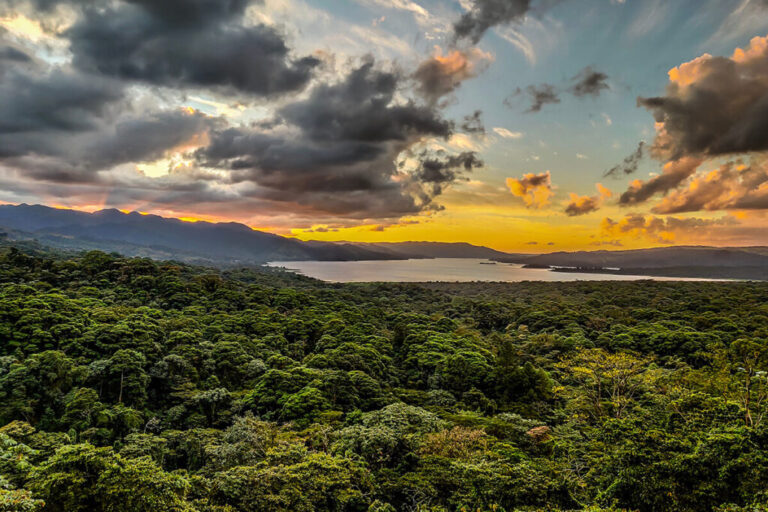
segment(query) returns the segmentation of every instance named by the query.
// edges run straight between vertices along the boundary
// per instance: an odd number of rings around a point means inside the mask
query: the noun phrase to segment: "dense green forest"
[[[392,284],[331,285],[277,271],[243,270],[221,271],[99,253],[57,254],[29,245],[0,251],[0,511],[92,512],[399,511],[628,510],[655,511],[768,511],[768,285],[759,283],[610,282],[410,285]]]

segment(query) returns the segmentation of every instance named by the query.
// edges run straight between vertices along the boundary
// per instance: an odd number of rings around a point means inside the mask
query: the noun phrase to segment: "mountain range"
[[[117,252],[125,255],[177,260],[191,263],[221,265],[254,265],[272,261],[291,261],[308,260],[337,261],[453,257],[481,258],[506,257],[511,255],[484,247],[461,243],[408,242],[401,244],[369,244],[365,243],[302,241],[256,230],[239,223],[192,222],[133,212],[127,213],[114,209],[106,209],[91,213],[75,210],[52,208],[44,205],[0,205],[0,229],[15,239],[35,239],[43,244],[62,249],[89,250],[94,249]]]
[[[768,246],[743,247],[673,246],[657,248],[609,251],[604,250],[594,251],[556,252],[546,254],[521,256],[513,255],[491,258],[498,262],[519,263],[532,267],[549,268],[562,272],[596,272],[617,274],[662,276],[768,280]]]
[[[303,260],[342,261],[440,258],[471,258],[488,259],[501,263],[520,264],[563,272],[583,271],[626,274],[689,277],[713,277],[768,280],[768,247],[722,247],[678,246],[635,250],[556,252],[545,254],[513,254],[466,243],[421,242],[379,243],[302,241],[256,230],[239,223],[192,222],[146,214],[107,209],[91,213],[36,205],[0,205],[0,232],[12,240],[35,240],[42,244],[60,249],[81,250],[99,250],[133,256],[217,266],[250,266],[272,261],[298,261]]]

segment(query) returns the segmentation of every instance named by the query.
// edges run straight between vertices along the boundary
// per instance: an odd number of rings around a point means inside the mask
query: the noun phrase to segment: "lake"
[[[272,267],[281,267],[314,278],[330,282],[427,282],[431,281],[458,282],[488,281],[495,282],[547,281],[628,281],[642,279],[650,279],[662,281],[698,281],[703,279],[693,279],[587,273],[553,272],[547,269],[538,269],[524,268],[518,264],[493,263],[484,259],[437,258],[433,259],[389,260],[367,261],[277,261],[266,264]]]

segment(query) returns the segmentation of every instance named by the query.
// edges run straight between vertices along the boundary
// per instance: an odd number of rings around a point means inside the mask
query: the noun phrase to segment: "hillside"
[[[239,223],[190,222],[135,212],[126,213],[113,209],[106,209],[92,213],[34,205],[0,205],[0,229],[19,240],[33,238],[53,247],[77,250],[102,250],[130,256],[149,257],[155,259],[173,259],[190,263],[220,265],[253,265],[271,261],[286,261],[309,260],[332,261],[431,258],[480,258],[505,257],[510,255],[484,247],[461,243],[412,242],[373,244],[345,242],[302,241],[256,230]]]
[[[716,247],[694,246],[675,246],[658,248],[616,251],[593,251],[559,252],[537,255],[513,255],[491,258],[497,261],[545,267],[564,267],[558,271],[585,270],[638,275],[715,278],[764,279],[768,276],[768,247]]]

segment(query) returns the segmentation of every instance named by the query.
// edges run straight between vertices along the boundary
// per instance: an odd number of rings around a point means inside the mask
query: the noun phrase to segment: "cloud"
[[[665,214],[702,211],[768,209],[768,163],[755,161],[750,166],[737,162],[728,162],[716,169],[693,177],[684,188],[677,189],[652,208],[653,213]]]
[[[605,240],[603,241],[596,241],[591,243],[590,245],[599,247],[604,246],[622,247],[623,243],[619,240]]]
[[[613,177],[615,178],[632,174],[636,172],[643,157],[645,152],[645,142],[641,141],[635,151],[626,157],[624,159],[621,163],[613,167],[604,173],[602,177]]]
[[[731,57],[716,57],[706,54],[669,71],[669,82],[664,96],[638,99],[638,104],[652,112],[657,123],[657,135],[651,150],[658,159],[671,160],[690,155],[713,157],[731,154],[768,150],[768,37],[754,37],[747,49],[736,49]]]
[[[314,141],[341,141],[346,140],[362,142],[406,141],[413,136],[432,135],[443,137],[450,135],[453,127],[451,123],[443,119],[433,106],[416,104],[413,100],[402,103],[395,102],[395,94],[404,78],[397,72],[376,69],[374,58],[367,58],[361,65],[351,70],[340,83],[330,84],[322,83],[313,88],[307,99],[291,103],[278,110],[278,116],[298,127]]]
[[[574,193],[570,193],[570,200],[566,206],[565,212],[570,217],[584,215],[598,210],[604,200],[612,196],[612,192],[601,184],[599,183],[595,185],[599,193],[594,196],[580,196]]]
[[[560,88],[552,84],[544,83],[537,85],[529,85],[523,89],[519,87],[503,101],[506,106],[513,107],[513,98],[522,96],[526,96],[530,104],[525,113],[539,113],[545,105],[561,103],[561,92],[566,92],[580,98],[586,96],[597,97],[602,91],[610,88],[607,82],[608,76],[590,67],[586,67],[571,79],[571,85]],[[606,123],[611,124],[610,118],[605,115]]]
[[[545,105],[550,104],[557,104],[561,101],[557,90],[554,85],[544,83],[539,85],[528,85],[525,89],[517,88],[513,94],[503,101],[508,106],[512,106],[512,98],[526,95],[531,105],[524,111],[527,113],[533,113],[540,112]]]
[[[731,217],[724,217],[716,219],[661,217],[632,213],[617,221],[610,218],[603,219],[601,226],[601,234],[605,237],[612,238],[626,236],[634,238],[646,238],[658,243],[673,243],[681,238],[690,239],[694,236],[698,239],[706,239],[708,233],[721,227],[734,225],[738,222]]]
[[[62,34],[69,40],[75,66],[84,71],[123,79],[173,87],[180,86],[213,87],[225,88],[259,96],[268,96],[301,90],[306,86],[320,62],[315,56],[293,57],[282,34],[275,28],[263,24],[251,25],[244,24],[244,14],[250,0],[132,0],[83,9],[81,17]]]
[[[521,132],[514,132],[502,127],[494,127],[493,130],[496,134],[504,138],[515,139],[520,139],[525,135]]]
[[[473,151],[463,152],[456,155],[446,155],[441,151],[436,154],[431,154],[427,152],[423,152],[419,158],[419,168],[411,175],[422,183],[430,185],[432,189],[430,192],[432,197],[442,194],[442,187],[446,184],[452,183],[460,179],[463,173],[468,173],[483,166],[484,164]]]
[[[179,109],[163,110],[148,106],[131,108],[121,83],[98,76],[84,75],[62,66],[50,66],[31,60],[16,59],[4,67],[0,79],[0,158],[3,164],[25,170],[25,177],[64,183],[96,180],[95,172],[127,162],[139,162],[157,159],[173,148],[198,137],[202,141],[205,132],[219,121],[198,112]]]
[[[413,76],[417,83],[416,89],[424,98],[433,103],[453,92],[467,79],[476,76],[492,59],[491,55],[476,48],[472,48],[468,50],[454,50],[443,56],[438,48],[435,55],[423,61],[418,67]]]
[[[717,31],[706,44],[718,43],[751,36],[765,29],[765,12],[768,7],[768,1],[764,0],[740,0],[737,5],[722,22]]]
[[[316,228],[306,229],[302,231],[305,233],[322,233],[337,232],[340,230],[337,228],[332,228],[324,226],[314,227]]]
[[[488,29],[494,26],[522,20],[531,7],[531,0],[474,0],[470,10],[464,14],[454,25],[454,40],[467,39],[473,44],[477,44]]]
[[[768,149],[768,37],[755,37],[745,49],[737,48],[730,57],[716,57],[706,54],[670,70],[665,96],[638,99],[638,104],[652,112],[656,121],[656,135],[650,154],[665,163],[661,174],[646,181],[636,180],[620,198],[620,204],[627,205],[639,204],[659,193],[667,196],[651,210],[657,213],[671,213],[707,210],[752,209],[768,208],[765,198],[765,170],[763,165],[744,166],[733,162],[707,173],[697,172],[701,165],[710,160],[736,154],[745,155],[762,153]]]
[[[8,43],[0,43],[0,62],[6,61],[13,62],[20,62],[24,63],[32,61],[32,57],[22,49]]]
[[[317,215],[342,216],[361,219],[398,217],[441,208],[433,199],[463,173],[481,165],[474,152],[467,152],[456,155],[422,153],[415,155],[416,169],[410,169],[394,164],[398,157],[423,139],[434,137],[448,139],[453,133],[453,123],[443,119],[434,105],[396,100],[396,94],[406,78],[397,72],[378,69],[372,58],[368,58],[336,84],[317,84],[306,98],[285,105],[276,112],[285,124],[271,130],[257,127],[236,127],[213,131],[211,143],[197,152],[198,163],[206,167],[228,169],[232,182],[253,184],[249,197],[298,204]]]
[[[387,220],[443,208],[435,200],[449,185],[482,165],[475,153],[420,153],[413,148],[435,138],[450,141],[456,125],[443,117],[440,106],[414,94],[412,73],[382,69],[369,57],[336,79],[329,74],[302,95],[270,104],[274,116],[254,123],[236,125],[226,118],[209,116],[191,109],[167,108],[167,101],[206,85],[216,94],[270,95],[301,90],[302,85],[286,87],[235,81],[233,75],[199,78],[200,54],[188,55],[179,46],[191,32],[212,33],[222,30],[243,34],[261,25],[242,27],[242,2],[194,0],[183,13],[174,11],[175,3],[137,2],[132,4],[118,2],[94,11],[86,10],[62,36],[73,38],[74,63],[53,64],[9,50],[0,53],[0,186],[4,198],[44,198],[71,205],[103,204],[176,214],[190,211],[256,222],[293,222],[297,225],[312,225],[327,219],[335,225],[351,225],[364,219]],[[80,47],[94,20],[108,12],[115,16],[105,21],[150,34],[151,39],[128,44],[135,33],[118,34],[103,45],[107,53],[118,38],[129,46],[116,53],[114,61],[101,61],[95,46]],[[173,90],[150,94],[132,85],[137,81],[170,86]],[[468,131],[481,128],[479,112],[465,118]],[[267,75],[276,68],[255,63],[250,73]],[[273,51],[284,43],[268,39],[260,41]],[[247,68],[248,59],[220,64]],[[155,54],[148,40],[163,47],[161,53]],[[4,42],[0,32],[0,48],[17,48]],[[167,28],[154,39],[157,25]],[[170,50],[179,51],[171,63]],[[406,155],[409,165],[399,165]]]
[[[530,173],[524,175],[520,178],[506,178],[506,184],[510,191],[514,196],[519,197],[523,200],[528,208],[540,208],[550,204],[550,198],[554,195],[553,186],[551,180],[550,172],[547,171],[539,174]]]
[[[482,110],[476,110],[473,114],[465,116],[460,127],[464,132],[474,134],[485,134],[485,128],[482,121]]]
[[[100,119],[112,105],[123,98],[123,92],[121,86],[99,78],[84,76],[68,72],[60,68],[55,68],[47,72],[40,69],[32,71],[18,67],[4,70],[0,82],[0,134],[18,134],[45,131],[55,134],[65,132],[79,132],[94,128]],[[2,154],[22,149],[25,144],[23,140],[14,141],[22,145],[12,144],[4,137],[0,144]]]
[[[430,13],[428,11],[416,2],[409,0],[366,0],[367,2],[383,7],[410,12],[416,19],[418,21],[422,22],[430,18]]]
[[[665,193],[677,187],[687,179],[694,174],[703,161],[701,158],[691,157],[684,157],[682,158],[668,162],[663,166],[662,173],[654,177],[647,181],[635,180],[625,192],[620,196],[619,204],[624,205],[635,205],[646,201],[658,193]]]
[[[78,73],[65,66],[51,66],[35,60],[15,59],[2,68],[0,76],[0,158],[5,165],[13,165],[27,170],[26,176],[66,181],[93,179],[93,172],[123,163],[156,159],[168,150],[203,134],[219,121],[198,112],[179,109],[159,109],[152,105],[131,105],[122,84],[111,79]]]
[[[579,196],[571,192],[570,197],[570,201],[565,209],[565,213],[569,216],[577,216],[586,214],[595,211],[599,210],[599,198],[595,196]]]
[[[591,96],[595,97],[599,96],[602,91],[610,89],[608,82],[608,76],[601,72],[597,71],[590,67],[586,67],[579,73],[572,78],[573,85],[568,89],[572,94],[577,97]]]

